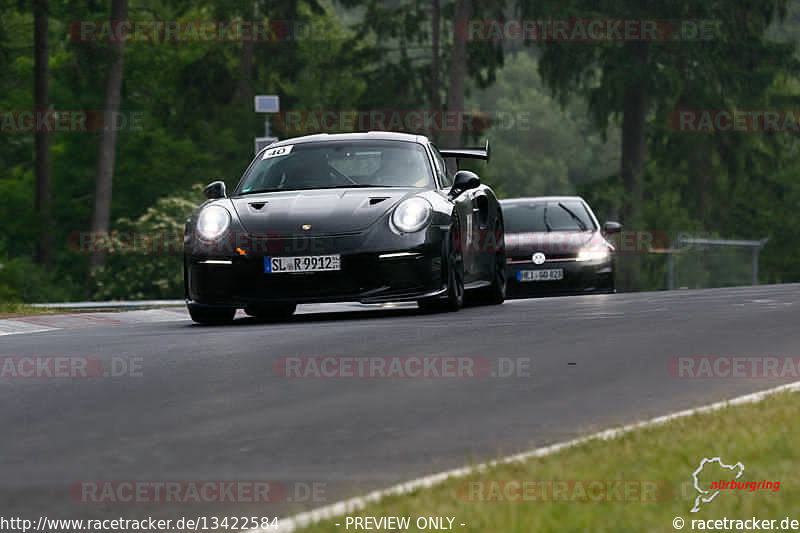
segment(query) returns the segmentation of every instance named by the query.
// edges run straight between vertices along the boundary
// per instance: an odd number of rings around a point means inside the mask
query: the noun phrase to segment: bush
[[[98,300],[121,299],[170,299],[183,297],[182,236],[187,218],[197,206],[202,195],[203,185],[194,185],[189,195],[161,198],[141,216],[135,220],[119,219],[109,242],[112,251],[107,257],[106,266],[93,272],[93,297]],[[138,244],[133,244],[132,236],[138,236]]]
[[[23,302],[27,303],[40,302],[54,302],[72,300],[76,294],[80,294],[80,287],[73,280],[61,278],[34,263],[31,259],[24,257],[9,259],[3,253],[0,257],[0,302],[6,303],[13,302]]]

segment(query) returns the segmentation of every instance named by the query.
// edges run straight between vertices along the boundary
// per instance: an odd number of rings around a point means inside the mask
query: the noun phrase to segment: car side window
[[[431,145],[433,154],[437,173],[439,175],[443,188],[448,188],[452,186],[453,181],[452,176],[449,175],[446,164],[444,160],[436,147],[432,143]]]

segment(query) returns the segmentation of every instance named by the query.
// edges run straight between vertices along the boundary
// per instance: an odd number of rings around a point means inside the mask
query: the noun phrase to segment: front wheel
[[[236,308],[200,306],[189,304],[188,309],[191,319],[197,323],[207,325],[216,325],[228,323],[232,321],[236,312]]]
[[[462,251],[460,227],[457,222],[449,230],[449,237],[443,254],[444,258],[444,264],[447,280],[447,290],[444,297],[419,300],[418,305],[423,312],[438,312],[447,311],[454,312],[460,310],[464,303],[464,267]]]

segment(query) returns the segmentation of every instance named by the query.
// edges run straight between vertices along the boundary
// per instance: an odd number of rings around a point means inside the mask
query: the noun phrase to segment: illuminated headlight
[[[200,214],[197,220],[197,230],[201,238],[208,240],[216,239],[226,232],[230,225],[231,219],[229,212],[223,207],[213,205],[203,209]]]
[[[607,247],[602,247],[598,248],[584,248],[580,250],[576,258],[576,261],[601,261],[605,260],[609,258],[610,253]]]
[[[424,198],[414,197],[400,203],[395,209],[392,215],[391,221],[395,229],[402,233],[412,233],[421,230],[430,222],[432,207]]]

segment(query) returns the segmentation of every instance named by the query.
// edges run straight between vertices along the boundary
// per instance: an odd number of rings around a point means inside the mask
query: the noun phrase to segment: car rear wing
[[[456,158],[458,159],[463,158],[480,159],[484,160],[488,163],[490,156],[490,148],[488,138],[484,148],[471,148],[443,149],[439,151],[441,155],[446,158]]]

